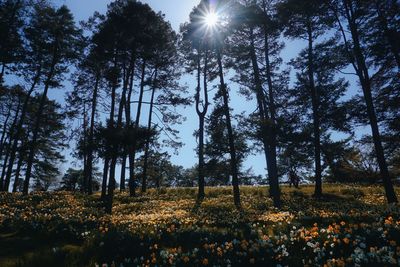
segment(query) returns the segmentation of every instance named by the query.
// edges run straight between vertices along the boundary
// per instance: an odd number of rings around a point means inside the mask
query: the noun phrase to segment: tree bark
[[[27,167],[25,175],[24,185],[23,190],[23,194],[26,195],[28,194],[32,168],[36,147],[36,143],[40,127],[41,118],[43,111],[46,99],[47,99],[47,95],[51,80],[53,78],[55,67],[57,63],[57,49],[55,46],[51,65],[50,70],[45,83],[44,92],[43,92],[38,111],[36,115],[36,119],[33,133],[33,137],[31,142],[29,146],[29,154],[27,162]]]
[[[120,190],[122,193],[125,189],[126,174],[126,170],[127,156],[128,155],[124,154],[122,157],[121,167],[120,184]],[[125,153],[125,151],[123,152]]]
[[[131,122],[131,99],[133,90],[133,86],[135,70],[136,57],[134,52],[132,52],[132,58],[131,62],[129,86],[125,108],[126,126],[128,130],[132,125]],[[129,163],[131,157],[129,154],[129,147],[127,147],[126,149],[125,147],[125,152],[122,164],[122,168],[124,168],[124,169],[121,173],[120,190],[123,191],[126,189],[125,182],[126,184],[126,165],[127,157],[129,157]]]
[[[82,188],[79,190],[83,193],[87,192],[88,184],[88,162],[87,157],[88,159],[87,152],[88,154],[87,147],[87,118],[86,103],[84,103],[83,106],[83,159],[84,165],[83,163],[84,168],[83,173],[84,173],[83,188]]]
[[[104,161],[103,172],[102,186],[101,199],[105,201],[106,200],[107,190],[107,184],[108,176],[110,161],[111,156],[109,155],[111,150],[110,147],[111,145],[108,141],[108,150],[106,153]],[[118,78],[114,77],[115,80],[112,81],[111,90],[111,104],[109,122],[108,129],[113,131],[114,127],[114,123],[115,105],[115,101],[117,85],[117,79]],[[117,65],[116,62],[114,62],[114,67],[115,69]]]
[[[108,155],[107,155],[104,160],[103,169],[102,187],[101,192],[101,199],[104,200],[105,200],[107,192],[107,184],[108,176],[109,166],[109,162],[110,160]]]
[[[89,137],[88,143],[87,160],[87,184],[87,192],[90,196],[93,192],[92,184],[93,180],[93,156],[94,136],[95,118],[96,114],[97,104],[98,90],[100,79],[100,73],[96,73],[96,79],[93,94],[92,106],[90,122]]]
[[[8,153],[5,154],[4,162],[3,164],[0,180],[0,191],[5,191],[5,189],[4,180],[7,169],[7,162],[10,155],[9,151]],[[8,150],[10,145],[8,142],[6,149],[7,150]]]
[[[0,159],[2,156],[3,150],[4,148],[6,135],[8,123],[8,121],[11,115],[11,106],[10,104],[8,112],[6,116],[6,118],[3,124],[2,131],[2,135],[0,141]]]
[[[319,199],[322,195],[322,176],[321,155],[320,132],[319,100],[319,96],[315,85],[314,74],[314,68],[313,45],[313,31],[310,19],[307,25],[308,43],[308,77],[309,87],[311,95],[312,100],[313,120],[313,134],[314,132],[313,141],[314,145],[315,167],[315,187],[314,196]]]
[[[130,170],[129,185],[130,195],[133,196],[135,195],[135,191],[136,187],[135,182],[135,169],[134,171],[135,165],[136,143],[136,141],[134,141],[129,152],[129,160]],[[146,61],[147,60],[143,59],[142,68],[141,80],[139,97],[137,111],[135,123],[135,131],[138,129],[140,120],[141,112],[142,100],[143,102],[144,86],[145,75],[146,65]]]
[[[262,140],[268,172],[269,180],[270,191],[270,195],[273,200],[275,207],[280,207],[280,193],[277,172],[272,170],[272,156],[271,158],[272,147],[268,140],[272,138],[271,127],[270,125],[267,125],[268,118],[266,108],[264,104],[265,97],[260,76],[260,71],[255,50],[254,40],[253,29],[250,29],[250,56],[252,64],[255,84],[256,90],[256,96],[259,112],[260,122],[260,126],[262,133]],[[275,162],[276,165],[276,159]]]
[[[21,102],[19,99],[18,104],[13,121],[13,122],[10,128],[9,135],[9,142],[7,146],[7,150],[8,150],[5,158],[2,173],[0,180],[0,191],[5,191],[7,192],[9,187],[12,171],[13,165],[8,165],[8,169],[7,166],[7,162],[8,160],[11,156],[11,152],[10,150],[12,141],[13,141],[15,130],[15,126],[17,125]]]
[[[150,138],[151,137],[147,136],[145,146],[144,156],[142,184],[142,192],[145,193],[147,189],[147,176],[148,162],[150,143]],[[157,87],[157,73],[158,71],[156,66],[155,74],[152,91],[150,103],[149,114],[147,129],[147,132],[150,133],[152,122],[152,118],[154,102],[155,94]]]
[[[197,197],[200,202],[205,196],[205,188],[204,151],[204,137],[205,117],[208,110],[209,103],[208,102],[208,86],[207,82],[208,66],[208,52],[209,51],[205,50],[204,60],[203,77],[203,85],[204,103],[202,106],[200,101],[201,81],[201,60],[200,51],[198,51],[197,74],[197,84],[195,100],[196,100],[196,112],[199,118],[199,134],[198,157],[199,155],[198,164],[198,195]]]
[[[218,69],[220,81],[220,88],[222,95],[227,127],[230,152],[230,160],[232,179],[233,192],[234,202],[235,206],[239,209],[241,207],[240,198],[240,193],[238,177],[237,157],[234,139],[233,130],[231,122],[231,118],[229,106],[229,98],[225,82],[224,83],[224,78],[222,62],[221,53],[220,48],[217,48],[217,53]]]
[[[118,143],[113,145],[112,148],[110,168],[110,175],[109,180],[107,200],[106,207],[106,212],[110,214],[112,213],[112,206],[113,202],[114,192],[116,186],[115,171],[118,158],[119,141]],[[116,128],[119,132],[122,128],[122,124],[124,109],[126,102],[126,94],[128,86],[128,74],[127,74],[125,75],[124,76],[124,81],[122,89],[121,98],[119,105],[117,121]]]
[[[24,100],[24,103],[22,108],[21,115],[16,128],[16,132],[14,137],[13,138],[13,143],[11,148],[10,157],[8,165],[8,169],[9,169],[6,176],[6,179],[11,179],[12,171],[12,167],[14,164],[15,159],[17,150],[18,150],[18,142],[22,133],[23,124],[25,119],[26,114],[31,96],[35,89],[37,84],[38,84],[41,74],[41,67],[39,67],[35,77],[34,78],[31,86]]]
[[[0,77],[0,85],[3,85],[3,79],[5,71],[6,65],[7,64],[3,63],[1,68]]]
[[[36,119],[34,128],[33,133],[32,141],[29,146],[29,153],[25,175],[24,186],[22,193],[27,196],[29,189],[29,182],[31,178],[32,169],[34,156],[35,156],[36,144],[39,132],[40,126],[40,121],[43,113],[43,109],[47,98],[47,93],[49,90],[51,80],[53,77],[56,65],[57,63],[58,43],[56,39],[56,43],[53,48],[53,53],[49,72],[47,76],[46,82],[44,84],[44,89],[42,97],[40,101],[38,112],[36,114]]]
[[[12,192],[14,193],[18,191],[17,190],[19,185],[19,180],[20,172],[23,162],[23,155],[20,151],[19,154],[19,158],[17,163],[17,167],[15,173],[15,178],[14,180]],[[21,145],[22,148],[23,144],[23,142]]]

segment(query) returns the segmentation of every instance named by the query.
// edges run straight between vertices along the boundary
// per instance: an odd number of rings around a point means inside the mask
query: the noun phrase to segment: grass
[[[299,189],[282,186],[282,210],[273,208],[265,187],[241,187],[242,210],[238,211],[234,206],[230,187],[206,188],[206,198],[196,209],[196,188],[177,188],[157,190],[152,189],[136,198],[129,197],[127,193],[116,193],[112,216],[105,214],[98,195],[87,196],[62,192],[56,193],[36,193],[25,197],[19,194],[0,194],[0,266],[93,266],[104,264],[121,266],[250,266],[274,266],[278,264],[294,266],[313,265],[341,266],[358,264],[362,266],[390,265],[397,266],[400,253],[400,218],[398,210],[387,210],[382,187],[376,186],[336,185],[324,185],[324,197],[317,201],[312,197],[313,186],[303,186]]]

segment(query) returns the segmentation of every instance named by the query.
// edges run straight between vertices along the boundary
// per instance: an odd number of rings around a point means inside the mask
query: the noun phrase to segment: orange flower
[[[222,257],[223,253],[222,249],[219,247],[218,246],[217,251],[218,256]]]
[[[385,219],[385,224],[387,225],[389,225],[393,222],[388,219]]]
[[[202,260],[202,264],[206,266],[207,264],[208,266],[209,262],[207,258],[205,258]]]
[[[318,229],[315,231],[311,232],[311,236],[314,238],[318,237],[319,236]]]
[[[336,262],[337,266],[340,267],[344,267],[345,265],[345,261],[342,259],[337,259]]]
[[[188,263],[190,259],[188,258],[190,257],[186,256],[183,258],[183,261],[184,263]]]

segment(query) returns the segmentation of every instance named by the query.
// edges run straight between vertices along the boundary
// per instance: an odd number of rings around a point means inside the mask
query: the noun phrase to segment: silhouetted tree
[[[26,11],[27,5],[26,1],[22,0],[5,0],[0,2],[0,65],[1,63],[0,72],[0,86],[3,82],[5,73],[6,73],[6,69],[20,62],[23,56],[23,37],[21,36],[22,28],[24,24],[24,17]]]
[[[320,96],[315,81],[316,73],[315,69],[318,63],[314,57],[315,46],[317,38],[326,33],[333,20],[328,14],[326,5],[318,1],[296,1],[288,0],[282,2],[279,7],[279,15],[285,27],[284,34],[292,38],[299,38],[307,41],[308,45],[307,50],[305,51],[307,59],[305,63],[306,70],[305,73],[306,79],[303,79],[303,83],[310,93],[312,102],[313,130],[314,155],[315,159],[315,188],[314,197],[321,197],[322,193],[322,178],[321,155],[321,131],[320,126],[321,122],[320,107],[321,107]]]
[[[363,12],[363,4],[357,1],[349,0],[339,0],[337,1],[330,1],[330,9],[336,18],[336,23],[338,28],[342,34],[344,44],[348,54],[348,59],[357,74],[363,93],[370,126],[371,128],[376,155],[380,170],[385,190],[388,203],[397,203],[397,199],[390,176],[383,148],[381,135],[378,124],[377,116],[373,99],[372,90],[372,81],[368,64],[370,58],[368,58],[366,43],[362,43],[366,33],[362,32],[360,25],[365,18],[365,12]]]
[[[36,117],[35,125],[32,131],[32,139],[30,146],[25,176],[23,193],[27,194],[28,192],[33,163],[37,147],[37,141],[46,98],[49,88],[57,87],[64,74],[67,70],[68,63],[72,60],[76,59],[78,55],[80,32],[74,24],[73,16],[65,5],[56,10],[49,6],[35,6],[35,11],[31,22],[27,30],[27,38],[31,40],[30,44],[39,57],[45,58],[45,60],[42,72],[44,76],[44,88]]]

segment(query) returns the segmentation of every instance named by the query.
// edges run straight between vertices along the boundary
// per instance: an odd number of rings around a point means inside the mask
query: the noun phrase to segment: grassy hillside
[[[298,189],[283,187],[283,208],[279,211],[273,208],[265,187],[241,187],[243,211],[238,212],[234,207],[230,188],[207,188],[205,201],[198,207],[195,202],[196,188],[186,188],[153,190],[136,198],[131,198],[126,194],[116,194],[114,213],[111,217],[104,213],[98,194],[90,197],[77,194],[63,193],[38,193],[27,196],[7,194],[0,194],[0,266],[93,266],[105,264],[109,266],[266,266],[288,265],[292,266],[313,265],[342,266],[356,264],[374,266],[379,265],[398,266],[400,251],[400,214],[398,210],[387,212],[382,187],[332,185],[325,185],[325,198],[317,202],[311,197],[313,189],[310,185]]]

